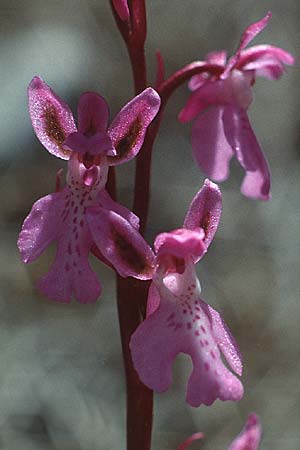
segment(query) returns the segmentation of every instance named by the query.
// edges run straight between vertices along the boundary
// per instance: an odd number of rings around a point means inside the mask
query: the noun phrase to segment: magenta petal
[[[79,100],[78,107],[78,129],[80,133],[90,136],[96,134],[96,132],[105,132],[107,128],[108,124],[109,116],[109,109],[107,103],[103,97],[96,93],[90,92],[86,92],[81,95]]]
[[[246,196],[252,198],[257,198],[263,200],[270,200],[270,174],[268,165],[265,159],[260,146],[254,134],[246,112],[244,110],[228,106],[224,109],[224,130],[229,143],[235,151],[239,162],[246,172],[241,188],[242,193]]]
[[[79,207],[74,205],[74,197],[67,186],[63,191],[51,194],[39,200],[34,204],[31,212],[25,220],[18,240],[18,244],[23,262],[33,262],[51,242],[56,241],[57,249],[55,260],[47,274],[38,283],[39,288],[48,298],[63,302],[69,302],[73,294],[81,303],[93,302],[99,297],[101,290],[100,285],[88,262],[88,256],[92,243],[91,235],[86,223],[86,220]]]
[[[214,64],[222,66],[225,66],[227,57],[227,51],[225,50],[219,50],[217,51],[213,51],[207,54],[205,60],[210,64]]]
[[[18,240],[18,247],[21,254],[22,261],[26,263],[32,262],[39,257],[42,252],[55,240],[60,231],[62,221],[60,218],[61,212],[65,199],[65,192],[63,191],[45,196],[34,203],[31,211],[24,221]]]
[[[271,12],[268,12],[265,17],[264,17],[259,21],[252,24],[248,27],[246,29],[242,35],[238,49],[228,62],[226,69],[222,75],[223,78],[226,78],[234,66],[238,67],[241,53],[246,46],[266,27],[272,16]]]
[[[213,239],[218,227],[222,210],[222,195],[218,186],[207,179],[206,179],[200,191],[195,196],[192,201],[184,221],[184,227],[192,230],[199,227],[204,230],[205,235],[204,242],[207,249]]]
[[[102,253],[113,265],[120,275],[124,277],[131,276],[140,279],[150,279],[152,275],[154,263],[154,256],[150,247],[134,227],[126,220],[118,214],[112,211],[108,211],[100,207],[88,208],[87,215],[90,228],[95,243]]]
[[[160,300],[159,306],[142,322],[131,337],[130,345],[134,366],[137,371],[142,382],[155,391],[162,392],[168,389],[172,381],[172,367],[173,361],[177,354],[181,352],[190,355],[193,365],[193,370],[188,382],[186,399],[191,406],[198,406],[202,404],[211,405],[218,397],[222,400],[239,400],[243,394],[243,388],[236,376],[231,373],[223,363],[211,324],[212,320],[207,304],[199,298],[199,282],[196,277],[193,264],[189,263],[182,274],[177,273],[169,274],[162,279],[160,269],[154,274],[154,282],[159,292]],[[157,303],[157,294],[154,290],[155,298],[152,304]]]
[[[243,71],[255,71],[255,76],[259,76],[264,77],[271,80],[276,80],[280,78],[285,70],[284,65],[274,58],[269,56],[267,57],[263,57],[255,61],[249,63],[244,66]]]
[[[112,199],[108,193],[104,188],[99,194],[99,195],[98,199],[102,207],[107,210],[111,210],[115,212],[122,217],[131,224],[131,226],[137,230],[139,229],[139,224],[140,220],[139,219],[135,214],[125,207]]]
[[[244,49],[268,24],[272,16],[272,12],[268,12],[262,19],[256,22],[255,22],[246,28],[246,29],[243,33],[240,41],[240,45],[238,51],[238,52]]]
[[[259,447],[262,432],[259,418],[256,414],[252,413],[248,416],[246,424],[244,428],[234,441],[233,441],[228,450],[257,450]]]
[[[201,86],[201,87],[191,94],[185,106],[179,114],[178,119],[182,122],[186,122],[192,120],[199,114],[210,106],[214,106],[227,104],[228,102],[232,102],[232,85],[224,80],[220,80],[213,82],[208,82]]]
[[[224,109],[223,105],[218,107],[215,107],[201,114],[196,120],[193,125],[192,132],[192,146],[194,158],[202,170],[206,173],[208,177],[216,181],[222,181],[228,178],[229,172],[229,164],[233,155],[233,151],[224,133],[223,122],[223,113]]]
[[[76,127],[72,113],[67,104],[62,101],[40,77],[35,76],[32,80],[28,88],[28,98],[29,112],[34,130],[38,138],[44,147],[52,154],[63,159],[69,159],[70,155],[70,151],[63,148],[63,144],[68,135],[76,131]]]
[[[83,134],[78,132],[74,132],[69,135],[65,140],[63,145],[64,149],[74,151],[78,153],[84,154],[87,150],[87,146],[88,138],[84,135]]]
[[[87,136],[79,132],[74,133],[70,134],[64,143],[63,147],[74,151],[81,154],[89,153],[91,155],[103,154],[104,155],[114,155],[115,151],[110,138],[105,132],[97,132],[91,136]]]
[[[235,339],[224,321],[218,312],[208,305],[209,312],[211,316],[212,322],[212,330],[215,340],[226,359],[232,370],[240,376],[242,375],[243,366],[242,361],[242,357],[238,346]]]
[[[290,65],[294,65],[294,58],[292,55],[281,48],[269,45],[258,45],[242,51],[238,62],[236,68],[240,70],[255,70],[256,75],[263,76],[273,79],[276,79],[280,77],[284,70],[283,64]]]
[[[187,258],[192,257],[193,259],[197,259],[201,257],[205,251],[206,247],[203,242],[205,235],[203,230],[199,227],[192,230],[188,230],[184,228],[179,229],[164,233],[159,234],[156,238],[154,243],[154,247],[157,254],[157,258],[170,255],[174,256],[178,258]]]
[[[89,233],[86,229],[84,238],[74,245],[74,256],[70,255],[70,241],[68,233],[63,234],[57,243],[57,251],[54,263],[47,274],[39,281],[38,286],[41,291],[50,299],[61,302],[70,302],[73,294],[77,301],[81,303],[90,303],[95,302],[101,293],[101,286],[96,275],[91,268],[88,261],[88,256],[92,243]]]
[[[109,165],[118,165],[130,160],[138,153],[143,143],[147,128],[150,124],[158,112],[160,105],[160,98],[156,91],[152,88],[148,88],[124,106],[115,118],[109,128],[108,133],[111,138],[117,153],[117,157],[108,157],[108,161]]]
[[[119,16],[121,20],[128,20],[130,16],[127,0],[112,0],[113,5]]]
[[[243,389],[239,380],[223,365],[218,348],[210,329],[210,322],[199,300],[192,303],[190,301],[190,292],[186,298],[192,312],[192,316],[188,313],[189,309],[182,299],[182,304],[176,305],[176,299],[170,296],[162,298],[158,309],[148,317],[137,329],[132,336],[130,344],[134,366],[144,384],[157,392],[162,392],[168,389],[172,382],[172,363],[177,354],[181,352],[191,355],[193,363],[193,371],[188,381],[187,396],[187,401],[191,406],[210,405],[218,398],[222,400],[239,400],[243,394]]]
[[[160,295],[158,290],[153,282],[150,285],[148,293],[147,304],[146,317],[147,317],[154,313],[158,307],[160,303]]]
[[[101,291],[101,287],[96,275],[91,268],[88,260],[88,256],[92,246],[93,242],[87,222],[86,217],[79,205],[72,208],[69,204],[72,197],[70,192],[66,200],[65,208],[60,211],[60,214],[63,218],[63,226],[57,238],[57,248],[55,260],[49,271],[40,281],[38,286],[43,293],[51,299],[62,302],[70,302],[73,295],[79,302],[84,303],[95,302],[100,295]],[[74,203],[74,199],[70,204]]]

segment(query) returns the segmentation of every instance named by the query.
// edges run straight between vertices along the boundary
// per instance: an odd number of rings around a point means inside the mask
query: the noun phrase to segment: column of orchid
[[[229,176],[229,160],[235,155],[245,172],[241,192],[248,197],[266,200],[270,199],[270,172],[257,139],[252,130],[247,114],[252,98],[252,88],[258,75],[277,80],[284,72],[284,64],[293,64],[293,57],[281,48],[265,45],[245,48],[250,42],[269,22],[271,14],[251,25],[243,33],[236,52],[228,61],[225,50],[211,52],[204,61],[194,61],[165,79],[163,57],[158,53],[158,66],[155,90],[148,85],[144,47],[146,36],[146,6],[144,0],[112,0],[111,4],[116,22],[128,50],[132,68],[136,95],[119,113],[109,126],[109,108],[103,97],[93,92],[82,93],[78,105],[77,124],[70,109],[39,76],[35,76],[28,87],[29,110],[34,130],[42,145],[53,155],[68,161],[66,184],[63,188],[58,174],[56,191],[38,200],[25,220],[19,237],[18,244],[23,262],[28,263],[37,259],[49,244],[56,242],[56,257],[49,271],[38,283],[39,290],[48,298],[61,302],[70,302],[72,298],[83,303],[95,302],[101,293],[101,284],[88,263],[89,252],[117,272],[117,297],[127,391],[127,450],[151,450],[153,392],[165,392],[172,382],[172,362],[180,351],[189,355],[194,366],[187,385],[186,400],[192,406],[211,405],[216,399],[238,401],[243,397],[243,387],[239,378],[242,374],[242,358],[236,342],[219,313],[202,299],[200,285],[194,266],[206,253],[218,228],[222,207],[222,195],[218,186],[207,178],[192,201],[181,228],[160,234],[156,237],[153,250],[144,238],[148,213],[152,150],[166,104],[175,89],[187,81],[192,92],[178,118],[183,122],[195,119],[192,131],[192,148],[197,165],[214,181],[223,181]],[[114,166],[125,163],[136,156],[133,212],[117,203]],[[258,416],[250,414],[244,429],[231,445],[229,450],[255,450],[259,446],[261,431]],[[178,450],[184,450],[192,442],[204,436],[197,432],[181,444]]]

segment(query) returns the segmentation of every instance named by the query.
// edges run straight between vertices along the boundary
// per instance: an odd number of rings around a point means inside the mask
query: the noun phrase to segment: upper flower
[[[179,116],[180,120],[184,122],[197,118],[193,126],[192,135],[192,144],[194,156],[197,162],[207,175],[216,181],[223,181],[228,177],[230,158],[235,155],[246,173],[241,189],[242,193],[247,196],[267,201],[270,197],[270,174],[268,166],[252,128],[247,114],[247,110],[252,101],[252,87],[257,76],[261,76],[271,79],[279,79],[284,71],[284,64],[294,64],[294,59],[292,55],[280,48],[269,45],[259,45],[246,49],[246,47],[257,34],[265,28],[272,16],[269,12],[263,19],[249,26],[242,35],[239,46],[235,54],[226,62],[226,50],[216,51],[208,54],[203,66],[208,66],[208,71],[192,77],[189,83],[189,87],[193,92]]]
[[[69,159],[66,188],[42,198],[34,204],[32,210],[25,220],[19,237],[18,244],[22,259],[26,263],[34,261],[53,240],[57,243],[56,258],[49,272],[39,282],[40,289],[51,299],[69,302],[73,294],[81,302],[95,301],[100,294],[101,286],[88,261],[88,255],[91,250],[104,262],[114,267],[121,276],[132,276],[142,279],[152,278],[154,256],[151,249],[138,232],[139,219],[131,212],[111,199],[105,188],[109,166],[123,163],[133,158],[141,148],[147,128],[155,116],[160,106],[160,98],[153,89],[148,88],[128,103],[119,113],[108,128],[108,106],[102,97],[94,93],[84,93],[80,98],[78,108],[78,131],[70,109],[39,77],[35,77],[30,84],[28,91],[30,116],[38,138],[49,152],[63,159]]]
[[[156,266],[148,296],[147,311],[147,318],[137,329],[132,336],[130,344],[134,366],[144,384],[159,393],[168,389],[172,381],[172,363],[177,354],[181,352],[191,355],[193,365],[193,370],[188,382],[186,399],[191,406],[211,405],[217,397],[223,400],[239,400],[243,394],[243,388],[241,383],[224,364],[221,356],[222,352],[231,368],[240,376],[242,372],[242,363],[238,348],[227,327],[218,313],[200,298],[200,284],[195,271],[195,263],[203,256],[211,242],[217,229],[221,213],[221,193],[216,185],[207,180],[203,187],[194,198],[185,219],[183,228],[158,235],[154,243],[156,255],[155,262]]]
[[[248,417],[245,426],[239,435],[235,439],[231,444],[228,450],[258,450],[261,439],[261,426],[259,418],[256,414],[252,413]],[[204,437],[203,433],[196,433],[191,436],[179,446],[177,450],[186,450],[189,445],[193,442]]]

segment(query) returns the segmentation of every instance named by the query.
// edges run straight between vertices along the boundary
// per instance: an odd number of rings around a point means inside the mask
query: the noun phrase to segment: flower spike
[[[78,107],[78,131],[69,107],[39,77],[35,77],[29,85],[29,109],[35,131],[39,139],[49,152],[61,158],[68,159],[67,185],[63,190],[57,182],[57,192],[42,198],[34,204],[30,213],[25,220],[18,241],[18,245],[23,262],[28,263],[35,261],[51,242],[56,242],[57,248],[55,260],[50,270],[40,281],[38,285],[41,291],[51,299],[63,302],[69,302],[73,295],[80,303],[93,302],[100,296],[101,286],[88,261],[90,251],[97,255],[100,260],[115,268],[123,277],[130,276],[143,279],[151,279],[154,262],[154,256],[151,249],[138,232],[139,220],[132,212],[112,200],[105,189],[109,165],[124,163],[133,158],[141,148],[146,130],[158,111],[161,99],[153,89],[148,88],[124,107],[108,129],[109,110],[105,100],[99,94],[88,92],[81,95]],[[120,153],[120,141],[124,152]]]

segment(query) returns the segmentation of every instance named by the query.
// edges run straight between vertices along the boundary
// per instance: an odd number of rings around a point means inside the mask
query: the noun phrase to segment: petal
[[[207,54],[205,58],[207,64],[212,65],[218,65],[221,67],[219,68],[225,67],[227,56],[227,51],[225,50],[221,50],[219,51],[213,51]],[[192,91],[196,90],[200,87],[207,81],[211,78],[212,74],[209,72],[203,72],[205,73],[198,74],[193,76],[190,80],[188,84],[189,89]]]
[[[295,60],[292,55],[281,48],[269,45],[258,45],[242,51],[236,68],[240,70],[255,70],[257,76],[267,76],[268,78],[275,79],[279,78],[282,74],[284,70],[283,64],[289,65],[293,65]],[[266,68],[269,67],[267,74],[266,72]],[[272,76],[272,65],[274,74]]]
[[[232,90],[228,83],[226,83],[224,79],[219,81],[214,81],[208,82],[191,94],[185,106],[179,114],[178,119],[182,122],[186,122],[192,120],[199,114],[210,106],[222,105],[226,104],[232,100]]]
[[[248,27],[246,29],[242,34],[239,46],[235,53],[228,62],[226,69],[222,75],[223,78],[226,78],[231,70],[234,66],[239,64],[239,60],[241,52],[256,36],[258,34],[266,27],[270,20],[272,15],[269,11],[264,18],[252,24]]]
[[[223,112],[226,107],[220,106],[210,109],[199,116],[193,124],[192,133],[192,147],[194,157],[200,168],[206,173],[208,177],[216,181],[222,181],[228,178],[229,172],[229,165],[233,152],[224,133],[223,124]]]
[[[42,293],[52,300],[63,302],[70,302],[73,295],[81,303],[92,303],[97,300],[101,293],[101,286],[96,275],[91,268],[88,259],[88,255],[90,247],[86,247],[86,241],[80,242],[75,249],[78,253],[72,263],[70,263],[70,257],[68,253],[68,235],[64,234],[57,244],[57,251],[55,260],[48,273],[39,281],[38,286]],[[76,267],[72,266],[76,260]]]
[[[225,50],[219,50],[217,51],[213,51],[207,54],[205,59],[206,59],[207,62],[211,64],[217,64],[215,65],[225,66],[227,57],[227,51]]]
[[[74,151],[81,154],[89,153],[91,155],[96,155],[100,154],[107,155],[115,155],[115,150],[110,138],[105,132],[97,132],[91,136],[87,136],[79,132],[76,132],[69,135],[64,143],[63,147]]]
[[[108,193],[104,188],[99,194],[99,201],[102,207],[107,210],[111,210],[115,212],[122,217],[131,224],[131,226],[137,230],[139,229],[139,219],[135,214],[125,207],[112,199]]]
[[[28,88],[28,98],[29,112],[34,130],[38,138],[44,147],[52,154],[63,159],[69,159],[70,155],[70,151],[63,148],[62,144],[69,134],[76,131],[76,127],[72,113],[70,109],[51,89],[40,77],[35,76],[32,80]]]
[[[187,286],[185,292],[179,296],[173,293],[163,284],[157,284],[161,300],[158,308],[140,325],[131,337],[130,345],[134,366],[137,371],[142,382],[157,392],[162,392],[168,389],[172,382],[172,364],[177,354],[181,352],[190,355],[193,363],[193,370],[188,382],[187,393],[187,401],[191,406],[210,405],[218,398],[222,400],[239,400],[243,394],[243,388],[240,382],[223,364],[217,344],[211,331],[210,320],[206,305],[198,296],[198,291],[195,283]],[[192,278],[185,279],[187,271],[180,277],[183,277],[182,285],[187,284]]]
[[[262,432],[259,418],[256,414],[252,413],[248,416],[246,424],[244,428],[234,441],[233,441],[228,450],[257,450],[259,447]]]
[[[263,29],[267,26],[273,14],[269,11],[262,19],[248,26],[241,36],[240,44],[238,49],[237,52],[239,52],[245,48]]]
[[[88,208],[87,215],[90,228],[95,243],[102,253],[113,265],[120,275],[124,277],[131,276],[140,279],[150,279],[152,275],[154,263],[154,256],[150,247],[134,227],[125,219],[118,214],[112,211],[108,211],[100,207]]]
[[[147,317],[154,313],[158,307],[160,303],[160,295],[158,290],[153,282],[150,285],[148,293],[147,304],[146,317]]]
[[[206,72],[192,76],[188,83],[188,88],[192,91],[194,91],[201,87],[208,81],[210,81],[210,79],[211,75],[207,72]],[[185,121],[181,119],[181,115],[179,113],[179,117],[182,122]]]
[[[205,248],[203,241],[205,236],[203,230],[199,228],[195,228],[194,230],[189,230],[183,228],[160,234],[155,238],[154,247],[157,254],[157,259],[165,255],[170,255],[174,256],[178,258],[188,258],[190,257],[197,258],[203,255]]]
[[[223,117],[225,134],[228,141],[236,153],[237,159],[246,172],[241,188],[242,193],[246,196],[252,198],[257,198],[263,200],[270,200],[270,174],[268,165],[265,159],[259,144],[254,134],[246,112],[244,110],[228,106],[224,110],[224,115]]]
[[[195,433],[192,435],[181,444],[177,449],[178,450],[186,450],[189,445],[195,441],[201,439],[205,438],[204,437],[203,433],[199,432],[197,433]]]
[[[238,346],[235,339],[231,333],[228,327],[222,318],[221,315],[210,306],[208,305],[209,312],[211,317],[212,325],[212,331],[214,335],[215,340],[226,359],[232,370],[240,376],[242,375],[243,366],[242,361],[242,357]]]
[[[269,57],[263,57],[258,60],[246,64],[243,70],[246,71],[255,71],[255,76],[259,76],[264,77],[271,80],[276,80],[280,78],[285,70],[284,66],[277,60],[273,58]]]
[[[129,8],[128,7],[127,0],[112,0],[113,5],[119,16],[121,20],[128,20],[130,16]]]
[[[109,116],[109,109],[107,103],[103,97],[96,93],[90,92],[84,92],[80,97],[78,105],[78,131],[89,136],[96,134],[98,132],[105,132],[107,128],[108,124]]]
[[[70,302],[73,295],[81,303],[86,303],[95,302],[100,295],[101,291],[101,287],[99,282],[88,261],[88,257],[92,244],[92,238],[87,223],[86,218],[77,205],[73,210],[69,207],[65,208],[66,212],[62,211],[64,218],[64,228],[57,240],[57,250],[55,260],[47,274],[39,281],[38,286],[41,291],[49,298],[61,302]]]
[[[111,138],[117,152],[117,156],[108,158],[109,165],[118,165],[130,160],[138,153],[143,143],[147,128],[155,117],[160,107],[160,98],[156,91],[152,88],[148,88],[137,96],[126,105],[122,109],[115,118],[109,128],[108,132]]]
[[[51,194],[44,197],[35,202],[31,211],[24,221],[18,240],[18,247],[21,254],[22,261],[26,263],[30,263],[39,257],[42,252],[56,239],[60,232],[62,221],[60,217],[65,201],[65,189],[64,191]]]
[[[198,228],[203,229],[205,234],[204,242],[207,249],[213,239],[218,227],[222,210],[222,195],[218,186],[207,179],[206,179],[200,191],[195,196],[192,201],[185,218],[183,226],[191,230]]]

